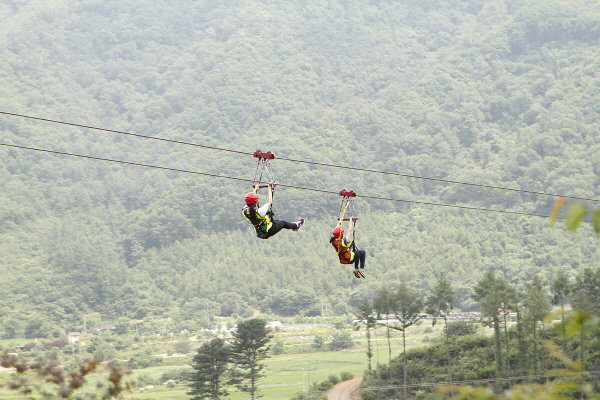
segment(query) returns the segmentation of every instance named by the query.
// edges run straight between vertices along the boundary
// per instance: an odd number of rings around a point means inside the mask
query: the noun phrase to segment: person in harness
[[[257,191],[260,185],[253,185],[254,190],[245,196],[246,205],[242,211],[244,217],[252,223],[258,237],[262,239],[267,239],[276,234],[283,229],[290,229],[296,231],[301,228],[305,220],[302,218],[295,222],[289,222],[281,220],[277,220],[273,218],[273,213],[271,209],[273,200],[273,189],[276,185],[271,182],[268,186],[268,197],[267,201],[263,206],[259,206],[258,202],[259,198]]]
[[[366,250],[359,250],[355,245],[354,240],[352,235],[354,218],[349,221],[346,237],[344,237],[344,231],[341,225],[334,228],[330,240],[330,242],[337,252],[341,264],[349,264],[354,263],[355,268],[354,273],[356,277],[364,277],[364,271],[366,254]]]

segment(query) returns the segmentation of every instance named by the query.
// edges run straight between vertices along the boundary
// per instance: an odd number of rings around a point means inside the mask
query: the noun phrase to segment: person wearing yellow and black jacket
[[[258,202],[259,198],[257,192],[259,185],[253,185],[254,190],[245,196],[246,205],[242,211],[244,217],[252,223],[255,229],[257,236],[262,239],[267,239],[277,233],[282,229],[290,229],[296,231],[303,225],[305,220],[302,218],[295,222],[289,222],[281,220],[277,220],[273,218],[273,214],[271,209],[273,200],[273,188],[277,185],[273,184],[268,184],[268,197],[267,201],[263,206],[259,206]]]

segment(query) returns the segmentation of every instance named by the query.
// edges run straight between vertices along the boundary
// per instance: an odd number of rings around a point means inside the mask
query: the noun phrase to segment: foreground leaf
[[[571,205],[568,209],[566,216],[566,226],[568,230],[572,232],[576,231],[581,224],[584,216],[589,212],[584,210],[580,202],[576,202]]]
[[[600,210],[597,210],[594,214],[592,218],[592,224],[596,233],[596,234],[600,235]]]
[[[561,197],[554,202],[554,205],[552,210],[550,214],[551,226],[553,226],[556,221],[558,215],[560,211],[566,200],[565,198]]]

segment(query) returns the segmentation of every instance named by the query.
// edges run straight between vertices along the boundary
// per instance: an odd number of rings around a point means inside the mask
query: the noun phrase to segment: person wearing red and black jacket
[[[333,230],[330,242],[337,252],[341,264],[349,264],[354,263],[355,269],[357,271],[360,265],[361,271],[364,271],[366,254],[365,250],[361,250],[356,247],[353,239],[352,238],[353,225],[350,221],[346,234],[344,238],[344,231],[342,227],[336,226]]]

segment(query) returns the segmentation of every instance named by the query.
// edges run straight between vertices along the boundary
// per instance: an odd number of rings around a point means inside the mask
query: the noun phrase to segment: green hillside
[[[367,1],[229,2],[180,0],[169,2],[98,0],[5,0],[0,6],[0,110],[250,153],[260,148],[279,157],[588,198],[600,198],[600,107],[596,97],[600,84],[600,6],[589,1]],[[446,274],[458,290],[457,308],[472,310],[471,288],[487,269],[499,270],[516,286],[539,272],[549,281],[561,270],[573,275],[599,259],[598,242],[586,227],[573,237],[560,227],[549,229],[549,219],[415,204],[409,201],[428,202],[549,215],[554,197],[319,166],[274,159],[273,168],[280,186],[275,193],[275,216],[289,221],[305,216],[307,223],[298,233],[282,232],[268,241],[258,240],[240,212],[249,183],[200,175],[54,155],[0,146],[0,320],[4,336],[43,336],[81,327],[83,313],[100,322],[126,318],[170,317],[179,329],[206,326],[208,316],[250,315],[254,309],[283,316],[350,313],[360,294],[402,281],[425,291],[439,274]],[[38,121],[0,114],[0,142],[252,180],[257,163],[251,156]],[[330,191],[353,188],[358,194],[410,201],[356,200],[360,215],[357,245],[367,250],[367,279],[359,281],[337,259],[328,241],[339,207],[339,196],[282,186],[298,186]]]

